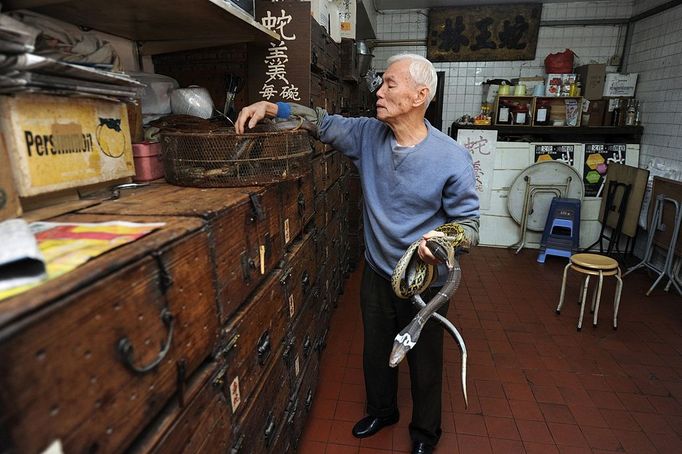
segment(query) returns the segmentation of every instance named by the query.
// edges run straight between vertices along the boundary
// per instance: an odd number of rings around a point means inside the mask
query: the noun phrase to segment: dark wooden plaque
[[[308,105],[310,101],[311,16],[309,2],[275,2],[261,0],[256,2],[256,21],[281,35],[281,41],[272,42],[264,47],[250,46],[249,51],[249,79],[248,84],[249,102],[264,100],[272,102],[282,101]]]
[[[542,4],[518,4],[511,5],[460,6],[456,7],[434,8],[430,10],[427,44],[427,58],[432,61],[487,61],[510,60],[533,60],[535,56],[539,26],[542,8]]]

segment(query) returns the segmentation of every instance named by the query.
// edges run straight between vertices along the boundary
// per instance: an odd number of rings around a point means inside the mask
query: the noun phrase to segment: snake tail
[[[457,341],[462,353],[461,378],[462,391],[465,404],[465,408],[468,408],[467,379],[466,381],[467,369],[467,349],[463,338],[455,326],[445,317],[435,312],[434,318],[441,323],[451,336]],[[420,295],[414,295],[413,300],[418,306],[423,307],[427,305],[423,300]]]

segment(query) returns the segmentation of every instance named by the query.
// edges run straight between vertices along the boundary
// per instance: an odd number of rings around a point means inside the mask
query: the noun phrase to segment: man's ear
[[[428,97],[429,91],[428,87],[424,86],[423,86],[418,89],[416,96],[414,98],[413,105],[416,107],[425,104]]]

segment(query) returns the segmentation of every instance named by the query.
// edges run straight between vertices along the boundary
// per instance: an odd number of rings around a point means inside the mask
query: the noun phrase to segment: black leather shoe
[[[397,412],[396,414],[385,418],[370,416],[365,417],[356,423],[352,430],[353,436],[357,438],[364,438],[369,437],[375,434],[384,427],[397,423],[399,419],[399,415]]]
[[[434,449],[430,446],[422,442],[414,442],[413,447],[412,454],[432,454]]]

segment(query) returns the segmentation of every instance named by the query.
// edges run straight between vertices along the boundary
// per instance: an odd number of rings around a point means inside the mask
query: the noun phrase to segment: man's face
[[[385,72],[383,76],[383,83],[377,92],[377,100],[376,104],[377,112],[377,119],[389,123],[393,120],[411,111],[416,108],[414,104],[419,95],[418,87],[413,80],[409,72],[410,60],[401,60],[390,65]]]

